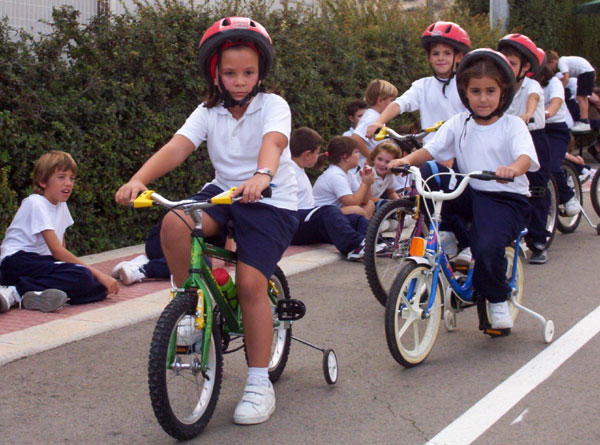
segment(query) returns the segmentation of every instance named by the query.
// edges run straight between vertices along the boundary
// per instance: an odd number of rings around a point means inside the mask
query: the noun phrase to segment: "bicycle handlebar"
[[[456,189],[451,192],[437,191],[425,191],[423,185],[425,182],[423,179],[419,168],[408,164],[403,166],[393,167],[389,170],[393,173],[408,173],[413,174],[416,180],[415,183],[418,193],[425,198],[433,199],[437,201],[452,200],[461,195],[472,178],[486,181],[497,180],[513,182],[515,178],[509,178],[497,176],[493,171],[475,171],[464,175],[464,179],[459,183]]]
[[[437,131],[445,121],[438,121],[433,125],[424,129],[422,129],[419,133],[406,135],[401,135],[396,132],[390,128],[385,126],[381,128],[375,133],[374,138],[376,141],[380,141],[389,135],[392,138],[398,141],[403,142],[413,141],[414,140],[419,139],[430,133]]]
[[[150,207],[156,204],[160,205],[169,209],[173,209],[178,208],[186,210],[199,210],[211,207],[215,205],[229,205],[242,199],[242,196],[232,197],[231,195],[238,187],[234,187],[213,197],[203,201],[188,199],[177,201],[171,201],[165,198],[153,190],[147,190],[143,192],[134,200],[133,205],[134,208]],[[272,188],[268,187],[262,192],[262,196],[267,198],[272,196]]]

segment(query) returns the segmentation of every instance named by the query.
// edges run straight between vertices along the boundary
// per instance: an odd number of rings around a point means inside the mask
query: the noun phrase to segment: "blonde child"
[[[354,137],[336,136],[328,143],[327,154],[330,164],[323,174],[318,177],[313,187],[313,195],[316,206],[333,205],[340,207],[344,214],[358,214],[370,219],[374,212],[375,206],[371,199],[371,187],[374,181],[374,175],[372,169],[366,165],[359,171],[362,181],[359,185],[354,173],[359,163],[359,151]]]
[[[57,310],[68,301],[72,305],[89,303],[103,300],[108,293],[118,293],[119,285],[115,279],[84,263],[67,249],[64,237],[65,232],[74,222],[68,209],[67,202],[73,190],[77,168],[75,161],[69,154],[61,151],[50,151],[39,158],[34,167],[33,174],[33,194],[24,199],[6,233],[0,248],[0,268],[3,285],[9,286],[0,289],[0,312],[5,312],[12,306],[19,303],[25,308],[49,312]]]
[[[391,160],[400,158],[401,154],[400,149],[393,143],[387,141],[376,146],[370,154],[366,164],[373,169],[374,177],[374,181],[371,187],[372,201],[376,203],[385,199],[399,199],[395,189],[395,175],[388,172],[388,165]]]
[[[199,199],[207,199],[232,187],[239,187],[234,195],[242,197],[241,201],[228,206],[215,206],[203,212],[203,232],[206,237],[218,237],[224,243],[228,221],[233,221],[236,238],[238,263],[236,273],[237,289],[242,312],[249,369],[243,395],[234,412],[233,421],[239,424],[253,424],[265,422],[275,410],[275,394],[268,376],[268,370],[273,333],[272,315],[266,285],[298,226],[297,211],[297,183],[288,145],[291,128],[291,114],[287,102],[279,96],[265,92],[262,83],[272,64],[273,50],[270,36],[262,25],[251,19],[242,17],[227,17],[216,22],[205,33],[200,43],[199,56],[200,67],[208,85],[207,101],[198,106],[175,136],[146,162],[136,174],[116,194],[116,201],[127,206],[151,182],[175,168],[205,141],[215,172],[215,179],[194,196]],[[163,220],[160,236],[163,250],[176,285],[181,285],[188,274],[190,251],[190,234],[180,217],[193,227],[192,219],[181,212],[177,215],[170,211]],[[260,201],[261,193],[272,181],[275,185],[272,197]]]
[[[514,325],[507,303],[510,291],[506,278],[507,262],[505,258],[505,246],[509,245],[526,225],[529,214],[529,184],[525,173],[539,167],[532,139],[522,119],[503,113],[509,106],[515,90],[514,76],[508,61],[502,54],[490,49],[477,49],[465,56],[458,69],[457,84],[460,97],[468,111],[459,114],[447,121],[424,147],[401,159],[390,161],[390,166],[408,164],[420,166],[424,178],[430,177],[433,171],[450,171],[447,167],[437,163],[455,158],[460,172],[491,170],[501,177],[514,178],[514,182],[496,182],[473,180],[460,197],[444,204],[472,223],[469,235],[474,261],[473,285],[478,294],[489,301],[491,325],[495,329],[508,329]],[[441,187],[447,192],[455,187],[450,175],[440,175]],[[432,189],[437,189],[437,181],[429,180]],[[430,160],[436,160],[435,166],[431,166]]]
[[[421,42],[427,56],[428,61],[434,72],[433,76],[422,78],[414,82],[406,92],[389,104],[377,119],[369,124],[366,133],[366,138],[372,138],[376,130],[382,127],[399,114],[407,112],[419,111],[423,128],[427,128],[439,121],[445,121],[465,109],[458,95],[455,78],[455,71],[458,64],[471,47],[470,38],[466,31],[455,23],[438,21],[432,24],[426,28],[422,35]],[[432,133],[424,139],[430,140]]]
[[[367,130],[370,124],[377,120],[382,112],[392,101],[397,96],[398,92],[397,88],[388,81],[378,79],[371,82],[367,87],[365,94],[365,100],[369,107],[362,116],[355,129],[351,137],[356,141],[360,154],[359,161],[359,165],[362,166],[368,157],[370,152],[381,142],[376,141],[367,135]]]

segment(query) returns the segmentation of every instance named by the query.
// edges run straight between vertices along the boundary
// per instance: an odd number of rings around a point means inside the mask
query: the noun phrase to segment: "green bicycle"
[[[192,218],[196,227],[190,228],[192,238],[190,261],[190,274],[181,287],[177,289],[172,283],[171,300],[158,319],[153,335],[149,354],[148,377],[151,402],[156,418],[166,433],[179,440],[187,440],[200,434],[208,423],[216,407],[223,379],[223,355],[245,348],[243,341],[243,326],[240,307],[234,285],[225,269],[212,269],[205,256],[222,260],[228,263],[236,263],[236,253],[204,242],[202,230],[202,210],[211,206],[231,204],[239,199],[230,197],[235,188],[205,201],[187,200],[173,202],[152,191],[144,191],[134,202],[134,207],[148,207],[156,204],[171,210],[182,210]],[[287,363],[292,339],[323,352],[323,371],[328,384],[335,384],[338,377],[337,357],[333,349],[324,349],[292,336],[292,323],[305,315],[305,306],[301,301],[290,298],[288,282],[282,270],[278,266],[268,284],[268,296],[271,302],[273,317],[273,340],[269,365],[269,378],[273,383],[279,379]],[[233,341],[241,339],[242,344],[234,348]]]

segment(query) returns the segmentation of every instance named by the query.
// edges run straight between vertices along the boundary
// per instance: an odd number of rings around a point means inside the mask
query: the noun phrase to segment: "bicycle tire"
[[[566,176],[567,184],[572,188],[576,198],[579,203],[583,204],[583,197],[581,183],[577,172],[571,162],[564,160],[561,165],[561,170]],[[568,216],[563,212],[559,206],[557,214],[557,220],[556,222],[557,228],[560,232],[565,234],[574,232],[580,223],[583,214],[580,212],[573,216]]]
[[[221,335],[217,321],[214,317],[210,343],[208,369],[206,375],[202,374],[198,367],[201,353],[191,352],[194,347],[201,347],[201,338],[204,334],[200,331],[199,338],[195,337],[191,346],[178,346],[171,366],[167,365],[169,346],[175,334],[177,340],[179,327],[193,318],[184,318],[195,313],[198,295],[194,292],[180,294],[169,303],[160,316],[155,328],[149,353],[148,378],[151,403],[158,422],[166,433],[179,440],[188,440],[200,434],[208,423],[215,409],[219,396],[223,375],[223,361]],[[179,340],[184,337],[180,331]]]
[[[593,208],[599,218],[600,216],[600,192],[599,187],[600,189],[600,168],[595,173],[592,180],[590,188],[590,196]]]
[[[510,295],[515,299],[518,304],[522,305],[524,292],[524,274],[521,256],[517,256],[517,264],[515,285]],[[510,282],[512,270],[512,266],[515,255],[515,248],[511,246],[505,248],[505,257],[507,260],[507,281]],[[514,322],[517,319],[519,311],[512,303],[511,299],[509,297],[509,312]],[[488,311],[488,321],[489,319],[489,308]]]
[[[551,174],[548,184],[548,190],[550,194],[550,204],[546,226],[546,230],[548,233],[544,246],[544,249],[548,249],[552,243],[554,239],[556,232],[557,228],[558,210],[558,191],[557,187],[556,182],[553,176]]]
[[[388,348],[393,358],[404,367],[411,367],[421,364],[428,356],[432,349],[438,335],[442,312],[442,282],[438,280],[436,296],[428,318],[423,319],[423,309],[427,304],[431,290],[432,283],[431,266],[419,264],[409,261],[404,266],[394,281],[387,301],[385,315],[385,329]],[[416,289],[417,297],[408,295],[412,282]]]
[[[292,327],[290,321],[279,321],[277,317],[277,312],[273,309],[273,316],[274,322],[278,322],[278,326],[274,327],[270,358],[268,369],[270,381],[274,383],[280,378],[284,370],[288,360],[291,347],[292,333]],[[277,265],[271,279],[278,292],[277,299],[279,300],[291,298],[288,284],[286,276]],[[247,350],[244,339],[244,349],[246,362],[248,362]]]
[[[381,305],[385,306],[392,283],[402,265],[403,260],[408,254],[410,240],[418,229],[417,224],[407,225],[410,221],[415,222],[413,217],[415,213],[415,200],[401,199],[388,202],[381,206],[370,221],[365,239],[365,253],[363,261],[366,275],[369,286],[375,298]],[[396,229],[390,232],[382,232],[382,224],[392,217],[394,221],[398,223]],[[376,252],[377,245],[383,240],[388,246],[383,255]],[[420,233],[426,233],[422,225]]]

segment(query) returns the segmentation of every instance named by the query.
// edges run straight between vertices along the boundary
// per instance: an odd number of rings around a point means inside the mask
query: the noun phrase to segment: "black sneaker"
[[[547,262],[548,258],[546,249],[541,250],[533,249],[529,261],[530,264],[544,264]]]

